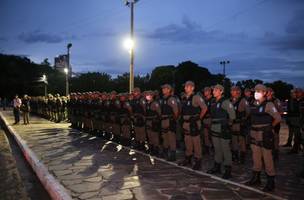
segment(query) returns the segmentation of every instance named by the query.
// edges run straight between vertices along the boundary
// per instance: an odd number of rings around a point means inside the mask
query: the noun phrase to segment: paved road
[[[171,165],[114,144],[67,127],[70,125],[66,123],[56,124],[37,117],[31,117],[31,125],[17,125],[12,128],[25,140],[29,146],[43,162],[47,166],[49,170],[62,184],[74,199],[178,199],[272,199],[271,197],[230,184]],[[278,184],[277,189],[273,194],[290,199],[301,199],[304,188],[304,181],[296,177],[296,172],[303,157],[299,155],[288,156],[283,152],[287,150],[283,148],[280,162],[278,164]],[[233,166],[233,181],[240,183],[249,178],[249,172],[250,160],[246,166]],[[213,160],[209,157],[205,157],[203,161],[204,170],[211,166]],[[13,120],[13,115],[9,112],[2,112],[11,126]]]

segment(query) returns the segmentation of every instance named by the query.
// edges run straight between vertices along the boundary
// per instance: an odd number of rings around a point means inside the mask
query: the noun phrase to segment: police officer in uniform
[[[132,111],[133,122],[134,124],[135,141],[134,147],[139,150],[145,150],[146,135],[145,130],[144,112],[145,104],[145,99],[142,97],[140,88],[135,87],[133,91],[133,98],[130,103],[131,103]]]
[[[211,103],[213,98],[212,97],[212,91],[211,87],[205,87],[203,91],[203,98],[207,107],[207,110],[203,120],[203,130],[202,128],[203,134],[203,140],[204,148],[203,153],[209,154],[210,150],[212,146],[212,144],[210,140],[211,139],[210,132],[211,121],[210,112]]]
[[[291,97],[288,102],[287,107],[287,113],[288,111],[287,119],[287,123],[289,128],[289,132],[288,141],[286,145],[283,146],[291,146],[293,135],[294,137],[294,143],[292,149],[289,153],[291,154],[296,153],[298,153],[300,147],[301,133],[301,118],[303,114],[302,112],[301,114],[301,104],[303,100],[302,98],[301,100],[301,90],[298,88],[296,88],[291,91]]]
[[[182,109],[181,113],[183,124],[182,126],[184,131],[184,138],[186,150],[185,155],[185,160],[180,164],[184,166],[191,165],[191,159],[194,154],[194,165],[191,167],[195,170],[201,169],[201,160],[202,156],[201,141],[200,134],[201,122],[207,110],[207,107],[202,97],[194,94],[195,84],[191,81],[187,81],[184,86],[185,94],[182,98]]]
[[[218,84],[213,87],[213,93],[214,99],[212,103],[210,113],[212,122],[211,124],[211,128],[212,142],[214,147],[215,155],[215,162],[213,168],[212,168],[206,172],[212,174],[221,173],[221,165],[223,164],[225,169],[224,173],[222,177],[225,179],[231,178],[231,174],[232,158],[230,144],[231,136],[231,132],[230,127],[233,121],[236,117],[235,115],[235,111],[232,104],[229,99],[225,99],[223,95],[224,93],[224,87]]]
[[[233,123],[232,128],[232,160],[239,163],[244,164],[246,152],[246,135],[245,126],[246,126],[245,122],[249,114],[250,110],[249,111],[250,108],[246,99],[241,97],[241,89],[237,86],[233,86],[231,89],[231,96],[230,100],[234,107],[234,109],[236,113],[236,118]]]
[[[132,108],[130,104],[128,92],[120,96],[120,101],[121,107],[119,112],[120,114],[121,132],[121,144],[125,145],[126,146],[130,146],[131,144],[131,127],[132,129],[131,116]]]
[[[157,100],[153,99],[155,98],[154,95],[155,95],[153,91],[147,91],[145,94],[146,103],[145,110],[145,123],[149,146],[149,151],[151,155],[158,156],[159,152],[159,142],[160,126],[161,126],[160,122],[161,109],[160,104]]]
[[[274,190],[275,186],[274,177],[275,179],[275,170],[273,158],[272,151],[274,147],[274,127],[281,122],[281,117],[274,104],[266,99],[267,88],[263,84],[259,84],[255,86],[255,92],[254,96],[256,100],[250,110],[251,128],[250,134],[251,140],[251,144],[253,164],[253,173],[251,179],[245,184],[250,185],[258,185],[261,183],[260,178],[260,174],[264,163],[266,173],[267,177],[267,182],[263,190],[268,192]]]
[[[160,99],[161,109],[161,134],[163,141],[162,148],[163,146],[162,155],[163,157],[169,161],[176,161],[176,121],[178,118],[179,113],[178,112],[178,105],[177,100],[176,98],[172,96],[172,89],[171,85],[165,83],[162,87],[162,98]]]

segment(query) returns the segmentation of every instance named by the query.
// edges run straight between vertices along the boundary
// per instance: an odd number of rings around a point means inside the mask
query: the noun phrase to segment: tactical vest
[[[229,116],[227,112],[227,111],[222,108],[222,103],[223,103],[225,99],[222,97],[217,103],[215,99],[214,99],[211,104],[210,110],[210,114],[213,122],[218,121],[222,122],[220,123],[227,124],[228,122]]]
[[[148,117],[157,117],[158,115],[158,113],[154,110],[151,109],[151,107],[152,103],[156,102],[154,101],[150,102],[147,102],[146,107],[146,111],[145,115]]]
[[[119,112],[122,116],[123,115],[129,114],[129,110],[127,108],[126,109],[124,105],[129,102],[125,101],[121,101],[120,103],[120,107]]]
[[[131,101],[131,105],[133,112],[133,113],[138,114],[144,114],[144,110],[140,103],[140,98],[136,99],[134,99]]]
[[[204,98],[205,103],[207,107],[207,112],[206,110],[205,118],[210,118],[210,114],[211,106],[213,98],[212,97],[208,99]]]
[[[173,113],[173,109],[172,107],[168,105],[168,100],[169,100],[171,96],[169,96],[166,98],[163,97],[161,100],[161,111],[162,115],[164,115],[173,116],[174,112]]]
[[[188,98],[184,97],[182,100],[182,113],[180,114],[185,115],[191,115],[189,116],[199,115],[201,110],[199,106],[195,107],[193,104],[193,99],[194,95],[193,94]]]
[[[257,125],[267,125],[271,126],[273,119],[271,115],[269,113],[265,112],[265,109],[268,101],[264,101],[263,103],[259,105],[255,105],[251,106],[251,124],[252,126]]]

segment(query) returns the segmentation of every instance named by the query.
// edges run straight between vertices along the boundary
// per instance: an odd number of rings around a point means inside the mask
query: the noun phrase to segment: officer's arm
[[[266,112],[272,116],[274,120],[273,119],[272,126],[275,126],[281,122],[281,116],[280,114],[273,103],[272,102],[268,102],[266,105],[265,112]]]
[[[174,119],[178,119],[178,114],[179,116],[178,109],[178,104],[176,99],[172,97],[168,102],[168,103],[172,108],[174,116]]]
[[[195,103],[196,104],[201,108],[200,116],[200,120],[201,118],[202,120],[205,115],[207,111],[207,107],[205,103],[205,102],[201,96],[197,95],[196,94]]]
[[[227,101],[224,101],[222,105],[224,110],[226,110],[229,116],[230,122],[233,122],[236,118],[236,114],[234,108],[232,104],[229,100],[225,100]]]

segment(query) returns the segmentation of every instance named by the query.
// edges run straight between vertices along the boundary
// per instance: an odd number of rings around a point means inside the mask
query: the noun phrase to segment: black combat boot
[[[162,151],[161,157],[165,159],[169,158],[168,157],[168,149],[166,148],[165,147]]]
[[[224,166],[225,170],[223,176],[222,177],[223,179],[227,179],[231,178],[231,166]]]
[[[245,163],[246,153],[242,151],[240,153],[239,163],[242,164],[244,164]]]
[[[194,164],[192,168],[194,170],[201,170],[201,159],[195,158],[194,159]]]
[[[275,188],[275,182],[274,180],[275,176],[268,176],[267,174],[267,182],[264,188],[263,189],[264,192],[270,192],[274,190]]]
[[[170,150],[169,153],[167,161],[172,161],[170,162],[176,161],[176,151],[174,150]]]
[[[260,172],[254,171],[252,172],[252,176],[250,180],[245,183],[246,185],[251,186],[257,186],[261,184],[260,176]]]
[[[209,174],[214,174],[221,173],[221,164],[215,162],[213,168],[210,169],[206,172]]]
[[[185,159],[177,164],[181,166],[186,166],[191,165],[191,160],[192,156],[185,156]]]

